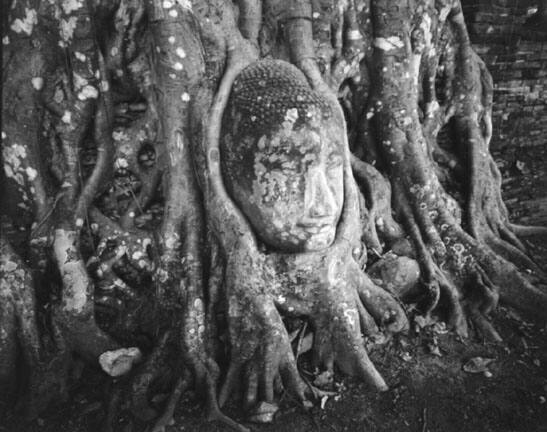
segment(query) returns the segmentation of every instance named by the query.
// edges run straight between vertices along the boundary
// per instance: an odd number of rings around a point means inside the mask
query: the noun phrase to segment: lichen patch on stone
[[[32,33],[34,26],[38,23],[36,10],[33,9],[25,8],[25,17],[22,19],[18,18],[13,21],[11,28],[14,32],[19,33],[25,33],[30,36]]]

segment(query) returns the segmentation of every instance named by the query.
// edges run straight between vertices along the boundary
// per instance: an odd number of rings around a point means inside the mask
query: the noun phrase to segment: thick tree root
[[[467,335],[467,318],[487,337],[496,340],[501,339],[486,317],[495,307],[499,298],[525,310],[538,319],[546,320],[547,294],[528,283],[506,259],[528,268],[539,269],[522,251],[524,247],[509,228],[506,208],[501,200],[499,172],[488,153],[490,134],[491,82],[482,62],[471,50],[459,2],[447,2],[447,13],[437,10],[428,26],[404,33],[413,36],[390,47],[382,42],[394,37],[393,30],[410,22],[411,11],[403,7],[396,10],[381,1],[375,3],[372,11],[375,16],[385,15],[385,20],[375,27],[375,44],[373,57],[379,68],[372,76],[373,91],[371,104],[376,132],[381,139],[378,148],[387,166],[395,197],[396,209],[409,234],[422,269],[422,277],[428,290],[427,313],[439,304],[447,304],[449,321],[461,335]],[[468,149],[472,169],[467,215],[472,238],[461,227],[461,214],[458,204],[440,185],[435,164],[427,152],[427,140],[435,140],[439,127],[425,128],[414,109],[418,104],[419,67],[425,54],[432,58],[431,44],[444,28],[444,17],[458,48],[454,64],[448,66],[460,71],[450,90],[455,92],[455,99],[446,98],[445,116],[430,117],[444,123],[453,115],[462,143],[460,147]],[[429,81],[434,83],[436,68],[425,68],[424,73],[430,73]],[[431,99],[424,101],[436,106],[435,92],[423,93]],[[440,6],[424,2],[424,10]],[[403,100],[391,97],[400,94],[410,95]],[[388,75],[379,71],[388,69]]]
[[[27,419],[32,419],[52,401],[62,401],[66,399],[69,361],[63,339],[54,323],[52,331],[53,345],[51,352],[44,347],[37,323],[37,310],[34,292],[34,282],[30,271],[2,235],[0,239],[0,366],[0,386],[2,390],[0,401],[0,408],[5,409],[1,405],[17,401],[24,411]],[[22,362],[28,380],[23,383],[17,382],[17,368]]]

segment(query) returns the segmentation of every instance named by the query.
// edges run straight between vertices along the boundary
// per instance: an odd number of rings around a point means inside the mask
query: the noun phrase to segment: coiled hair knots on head
[[[289,110],[297,110],[298,116],[292,128],[297,129],[306,124],[312,113],[321,115],[321,120],[328,120],[332,118],[334,111],[328,99],[310,87],[306,78],[300,70],[290,63],[280,60],[262,60],[251,64],[241,71],[234,82],[229,100],[223,117],[223,130],[231,135],[236,144],[243,137],[259,137],[272,132],[279,128],[285,119]]]

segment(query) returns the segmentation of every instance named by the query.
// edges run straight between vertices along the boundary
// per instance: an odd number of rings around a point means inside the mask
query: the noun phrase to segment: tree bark
[[[493,84],[485,64],[472,49],[459,0],[423,1],[401,4],[384,0],[317,1],[313,0],[141,0],[45,2],[22,0],[3,6],[2,139],[2,228],[0,266],[0,387],[11,389],[6,404],[27,400],[34,415],[53,399],[65,396],[67,373],[73,354],[113,376],[129,374],[117,391],[129,399],[134,416],[149,421],[163,411],[153,430],[161,430],[169,422],[182,392],[193,384],[205,397],[208,418],[245,430],[219,411],[232,394],[242,394],[242,404],[256,421],[272,421],[277,391],[285,386],[303,405],[324,393],[308,384],[299,371],[300,350],[291,339],[311,339],[311,360],[322,369],[356,375],[381,391],[388,386],[368,357],[364,342],[378,341],[388,334],[407,331],[409,320],[400,302],[411,297],[421,315],[439,314],[459,335],[470,336],[469,324],[486,338],[502,339],[488,318],[500,300],[546,322],[547,295],[536,283],[545,278],[542,267],[530,257],[521,237],[546,230],[512,225],[501,195],[501,175],[489,151]],[[225,186],[220,144],[227,136],[226,109],[241,71],[263,61],[293,63],[310,91],[321,95],[333,109],[332,121],[342,130],[344,204],[333,244],[321,251],[300,253],[278,250],[265,244]],[[363,270],[397,264],[412,287],[393,278],[375,280]],[[172,395],[165,407],[154,405],[152,391],[164,375],[172,377]],[[25,395],[16,395],[13,370],[20,358],[31,371]],[[441,128],[453,130],[451,142],[441,142]],[[38,326],[40,316],[51,325]]]

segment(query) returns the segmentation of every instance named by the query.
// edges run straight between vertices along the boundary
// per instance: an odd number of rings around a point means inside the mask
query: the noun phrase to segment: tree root
[[[27,419],[32,419],[52,401],[62,401],[66,399],[69,361],[64,341],[57,327],[53,324],[52,334],[54,347],[50,351],[43,344],[37,322],[37,310],[34,292],[34,282],[30,271],[2,235],[0,239],[0,331],[2,335],[0,346],[0,385],[3,390],[0,402],[19,401]],[[16,381],[17,375],[16,370],[17,364],[21,364],[21,356],[28,379],[23,385]]]

